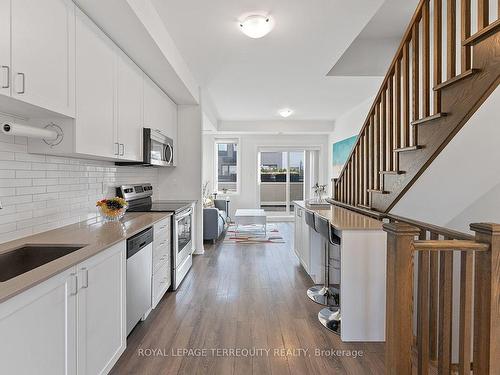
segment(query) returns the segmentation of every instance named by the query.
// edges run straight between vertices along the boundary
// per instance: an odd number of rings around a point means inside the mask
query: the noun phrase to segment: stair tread
[[[411,146],[395,149],[394,148],[393,152],[405,152],[412,151],[424,148],[424,146],[420,145],[414,145],[416,146]]]
[[[448,116],[446,115],[448,114],[444,112],[440,112],[430,116],[413,121],[411,123],[412,126],[423,124],[436,119],[437,119]]]
[[[389,194],[390,192],[384,190],[378,189],[367,189],[368,192],[371,193],[385,194]]]
[[[407,173],[404,171],[381,171],[378,173],[382,174],[395,175],[399,175]]]
[[[360,208],[366,209],[368,210],[372,210],[372,207],[367,205],[360,204],[356,205]]]
[[[500,19],[499,19],[482,29],[481,31],[477,32],[469,37],[470,38],[465,39],[462,43],[463,46],[467,46],[476,44],[497,32],[500,27]]]
[[[481,71],[479,70],[481,69],[472,68],[456,76],[437,85],[432,90],[437,91],[443,89],[443,88],[451,85],[454,83],[471,76]]]

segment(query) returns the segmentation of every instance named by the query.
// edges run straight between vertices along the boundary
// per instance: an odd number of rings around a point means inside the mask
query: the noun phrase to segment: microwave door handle
[[[169,156],[167,157],[166,155],[166,160],[168,164],[171,164],[173,159],[173,148],[170,144],[166,144],[166,151],[168,148],[169,152]]]

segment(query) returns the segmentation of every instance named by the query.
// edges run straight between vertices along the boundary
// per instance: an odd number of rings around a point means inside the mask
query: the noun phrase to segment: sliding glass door
[[[304,200],[304,178],[305,154],[304,150],[281,150],[277,151],[270,150],[259,152],[259,179],[260,207],[265,210],[268,215],[273,216],[287,216],[293,214],[293,200]]]

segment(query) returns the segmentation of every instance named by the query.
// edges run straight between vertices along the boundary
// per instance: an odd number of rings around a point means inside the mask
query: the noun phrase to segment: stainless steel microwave
[[[159,130],[148,128],[143,128],[143,160],[139,162],[116,162],[115,165],[128,166],[140,165],[147,166],[156,166],[167,167],[174,166],[174,149],[173,140],[165,135]]]
[[[174,160],[174,147],[172,139],[164,135],[161,131],[149,128],[143,128],[143,164],[154,166],[173,166]]]

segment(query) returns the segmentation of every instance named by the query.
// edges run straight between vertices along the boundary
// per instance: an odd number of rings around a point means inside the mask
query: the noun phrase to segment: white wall
[[[500,88],[497,88],[435,160],[397,204],[391,212],[406,217],[462,231],[469,231],[469,223],[489,221],[500,223],[500,155],[500,148],[498,144],[500,137],[499,115],[500,101]]]
[[[214,145],[215,139],[239,139],[240,185],[240,189],[239,193],[230,196],[230,210],[232,216],[237,208],[256,208],[259,200],[259,193],[257,181],[258,175],[258,147],[262,146],[273,147],[285,147],[289,146],[299,148],[303,147],[308,148],[316,147],[320,150],[319,161],[319,183],[327,183],[328,175],[328,168],[326,159],[328,144],[328,137],[326,134],[310,135],[283,135],[261,134],[240,134],[237,133],[220,135],[212,134],[205,134],[203,137],[203,182],[210,181],[210,191],[214,190],[215,165],[214,158]]]
[[[173,168],[162,168],[159,172],[159,199],[172,200],[196,200],[195,217],[195,253],[203,253],[203,240],[201,192],[202,180],[202,114],[200,106],[182,105],[178,105],[178,130],[177,153],[177,166]]]
[[[339,176],[334,175],[332,160],[332,144],[355,135],[358,135],[362,127],[375,98],[371,97],[358,105],[348,112],[340,117],[335,121],[334,130],[329,136],[328,159],[328,174],[329,176],[328,181],[331,188],[331,178],[335,178]]]

